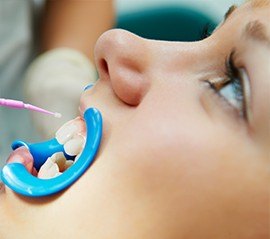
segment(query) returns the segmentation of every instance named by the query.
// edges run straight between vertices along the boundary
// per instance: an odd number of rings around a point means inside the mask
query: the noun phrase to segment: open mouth
[[[56,193],[69,187],[81,177],[91,165],[94,161],[101,144],[103,123],[102,116],[99,110],[95,108],[88,108],[84,113],[84,120],[80,117],[67,123],[57,131],[55,138],[44,142],[31,144],[18,140],[11,145],[14,150],[9,159],[7,165],[5,165],[1,171],[1,178],[4,184],[21,195],[33,197],[47,196]],[[75,163],[68,161],[70,159],[76,161]],[[36,168],[39,172],[34,172]],[[60,151],[64,154],[59,154]]]
[[[16,162],[21,163],[25,166],[29,173],[40,178],[44,179],[48,179],[53,178],[60,175],[75,163],[80,156],[84,148],[86,140],[86,125],[84,120],[82,117],[78,117],[66,123],[56,132],[55,137],[58,142],[63,146],[65,152],[57,152],[50,156],[40,168],[38,171],[34,168],[34,160],[32,156],[28,150],[24,147],[17,148],[15,151],[14,150],[7,161],[8,164]],[[68,158],[74,158],[72,160]]]
[[[52,178],[61,174],[75,163],[80,156],[85,144],[86,140],[86,127],[84,119],[80,117],[78,117],[70,121],[65,124],[56,132],[55,137],[58,142],[63,145],[65,154],[75,158],[74,160],[70,160],[66,158],[63,152],[58,152],[49,157],[46,161],[41,167],[36,177],[45,179]]]

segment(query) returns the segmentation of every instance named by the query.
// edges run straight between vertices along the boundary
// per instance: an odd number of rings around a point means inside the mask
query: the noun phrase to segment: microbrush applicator
[[[8,108],[21,109],[25,109],[42,113],[52,115],[57,118],[61,118],[61,114],[57,112],[52,112],[41,108],[30,104],[27,104],[22,101],[15,100],[11,99],[8,99],[0,98],[0,106],[3,106]]]

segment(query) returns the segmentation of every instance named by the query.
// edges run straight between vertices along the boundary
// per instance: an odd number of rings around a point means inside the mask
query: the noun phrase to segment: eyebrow
[[[267,35],[266,27],[262,23],[257,20],[256,20],[248,23],[245,28],[243,33],[244,37],[245,37],[265,43],[270,47],[270,39]],[[268,5],[269,5],[270,1],[260,0],[254,0],[250,2],[252,2],[252,6],[253,8],[262,7]],[[222,24],[223,25],[232,13],[238,8],[236,5],[232,5],[227,11],[224,16],[224,20]]]
[[[237,6],[236,5],[232,5],[232,7],[231,5],[225,14],[224,17],[224,22],[228,19],[231,14],[237,9]]]
[[[261,21],[256,20],[248,23],[244,29],[243,36],[247,38],[255,40],[263,43],[270,47],[270,39],[267,35],[267,33],[265,25],[260,22]]]

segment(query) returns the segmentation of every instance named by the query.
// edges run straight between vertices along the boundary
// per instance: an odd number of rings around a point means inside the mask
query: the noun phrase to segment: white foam
[[[56,118],[61,118],[62,116],[60,113],[56,112],[54,114],[55,119]]]

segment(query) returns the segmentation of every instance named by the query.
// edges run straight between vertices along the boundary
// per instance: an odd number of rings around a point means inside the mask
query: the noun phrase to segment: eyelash
[[[209,80],[207,82],[212,90],[222,101],[222,102],[226,103],[226,106],[230,106],[230,108],[235,110],[235,109],[225,97],[221,95],[220,90],[228,84],[232,84],[233,92],[234,90],[235,97],[238,102],[241,102],[242,107],[239,111],[239,115],[246,120],[248,120],[247,114],[246,101],[244,94],[244,84],[241,76],[240,71],[236,66],[234,58],[235,54],[236,53],[233,49],[227,58],[226,57],[225,64],[225,71],[224,75],[227,76],[223,79],[217,82],[213,82]],[[210,25],[212,24],[206,23],[201,32],[200,40],[202,40],[208,38],[212,33],[214,28]]]
[[[236,67],[234,58],[235,52],[233,50],[227,59],[225,64],[226,66],[226,74],[229,80],[230,81],[227,83],[232,83],[234,91],[236,96],[239,101],[243,102],[244,98],[244,94],[243,90],[244,86],[243,87],[243,82],[240,75],[239,69]]]
[[[212,31],[213,25],[212,27],[210,23],[206,23],[202,29],[201,32],[199,40],[202,40],[207,38],[211,35],[213,30]]]
[[[232,87],[237,101],[241,102],[243,107],[241,108],[239,112],[242,117],[246,119],[247,119],[247,114],[245,105],[244,88],[242,79],[238,68],[236,67],[234,58],[235,52],[236,51],[232,51],[229,56],[229,57],[226,58],[225,65],[225,75],[226,77],[220,81],[216,82],[213,82],[209,80],[207,82],[212,90],[224,101],[231,105],[225,97],[220,94],[220,90],[228,84],[232,84]]]

